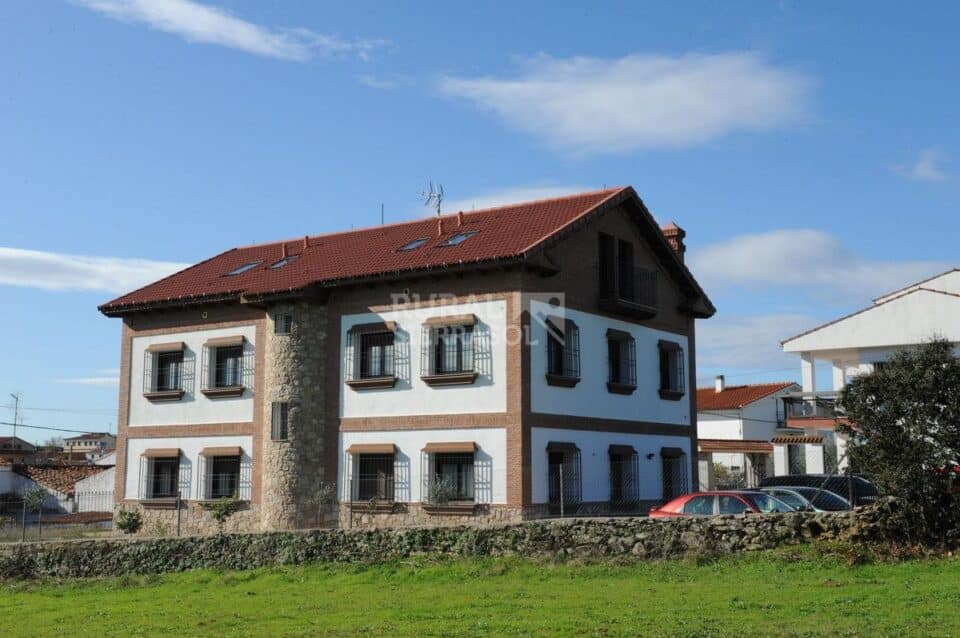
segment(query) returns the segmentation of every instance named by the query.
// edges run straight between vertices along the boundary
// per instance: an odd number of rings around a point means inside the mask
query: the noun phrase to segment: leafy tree
[[[869,476],[883,494],[897,497],[898,501],[886,518],[893,535],[909,542],[950,544],[960,539],[960,498],[952,492],[956,468],[960,459],[960,361],[955,357],[952,343],[937,338],[919,347],[898,352],[885,365],[852,380],[842,393],[838,402],[852,424],[837,427],[849,437],[848,456],[852,468]]]

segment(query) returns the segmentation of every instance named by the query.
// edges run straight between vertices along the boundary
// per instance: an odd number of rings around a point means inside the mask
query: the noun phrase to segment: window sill
[[[167,390],[147,392],[143,393],[144,398],[152,402],[175,401],[180,401],[186,392],[182,390]]]
[[[137,501],[144,509],[176,509],[178,499],[174,497],[165,497],[161,498],[153,498],[141,499]]]
[[[610,297],[602,297],[599,303],[600,309],[619,314],[640,319],[646,319],[651,318],[657,315],[659,309],[655,306],[641,303],[618,297],[612,296]]]
[[[376,502],[364,501],[352,501],[350,504],[350,508],[355,512],[388,513],[394,513],[396,503],[393,501],[380,501]]]
[[[445,504],[432,504],[426,503],[422,504],[424,512],[433,515],[472,515],[476,513],[477,508],[477,504],[473,502],[450,502]]]
[[[684,397],[685,393],[681,391],[674,390],[660,389],[659,391],[659,395],[661,399],[666,400],[679,401]]]
[[[234,397],[241,396],[244,392],[246,388],[242,386],[235,386],[211,388],[201,390],[202,393],[209,398]]]
[[[460,385],[473,384],[478,377],[478,372],[459,372],[455,373],[448,373],[423,376],[420,378],[428,385],[433,386]]]
[[[634,384],[628,384],[616,382],[607,382],[607,388],[609,393],[624,395],[630,395],[634,393],[637,386]]]
[[[229,497],[220,497],[218,498],[210,498],[198,499],[194,501],[190,501],[202,505],[209,505],[218,503],[225,498],[231,498]],[[241,507],[241,508],[249,505],[249,499],[238,499],[237,502]]]
[[[546,380],[548,385],[554,386],[571,388],[576,386],[581,381],[580,377],[574,377],[549,373],[546,373]]]
[[[356,390],[379,388],[390,388],[394,387],[397,381],[397,376],[382,376],[380,377],[375,377],[355,379],[346,381],[348,386]]]

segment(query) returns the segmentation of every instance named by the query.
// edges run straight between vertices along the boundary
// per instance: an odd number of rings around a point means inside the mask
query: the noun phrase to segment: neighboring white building
[[[823,436],[826,445],[835,445],[835,458],[831,460],[841,472],[846,466],[845,441],[833,432],[840,417],[834,409],[835,400],[848,381],[859,374],[871,372],[877,365],[882,365],[898,350],[915,347],[938,336],[960,345],[960,269],[954,269],[874,299],[873,304],[861,310],[785,340],[782,345],[784,351],[799,354],[801,361],[802,391],[787,399],[786,424],[788,428],[800,428],[812,435]],[[818,362],[829,362],[832,368],[830,390],[822,391],[816,375]],[[807,458],[807,473],[814,473]]]
[[[701,489],[715,489],[757,486],[764,477],[774,474],[779,475],[788,473],[788,467],[775,452],[778,447],[794,440],[784,438],[784,397],[801,388],[797,383],[789,382],[727,386],[721,374],[716,379],[715,387],[697,389],[698,456],[700,485]]]

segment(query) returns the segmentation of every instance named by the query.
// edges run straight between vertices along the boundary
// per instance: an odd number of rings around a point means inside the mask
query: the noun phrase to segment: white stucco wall
[[[922,282],[901,290],[891,292],[881,297],[876,298],[874,302],[879,303],[904,294],[913,290],[921,287],[950,292],[960,295],[960,269],[956,269],[939,275],[929,280]]]
[[[75,487],[74,499],[76,503],[77,512],[98,511],[113,511],[115,480],[116,476],[114,467],[108,467],[102,472],[76,482]]]
[[[188,500],[204,498],[205,477],[199,475],[202,467],[208,467],[208,463],[201,463],[200,452],[203,448],[210,447],[238,446],[242,447],[240,486],[240,499],[249,499],[251,495],[251,470],[253,443],[252,436],[202,436],[204,437],[154,438],[129,438],[127,444],[125,498],[135,499],[140,497],[140,484],[142,468],[141,455],[148,448],[180,448],[180,484],[181,498]]]
[[[341,390],[340,415],[346,417],[406,416],[424,414],[501,413],[507,410],[506,387],[506,300],[495,300],[438,307],[423,307],[379,313],[345,315],[341,320],[340,383]],[[479,375],[473,384],[441,387],[429,386],[421,380],[422,324],[431,316],[474,314],[478,318],[473,335],[475,367]],[[379,389],[355,389],[347,386],[344,365],[346,354],[347,334],[352,326],[379,321],[394,321],[398,324],[395,339],[395,365],[398,378],[395,387]]]
[[[684,350],[684,373],[686,378],[690,370],[688,341],[685,336],[650,328],[589,313],[566,309],[564,314],[579,327],[581,380],[573,389],[547,385],[545,376],[547,365],[547,333],[543,322],[535,319],[531,321],[531,410],[535,413],[560,414],[600,418],[686,425],[690,423],[690,393],[696,390],[686,386],[686,393],[680,401],[662,400],[659,395],[659,339],[678,342]],[[635,338],[637,387],[632,395],[611,394],[607,389],[608,368],[606,332],[608,328],[629,332]],[[547,304],[535,301],[531,303],[531,313],[536,317],[544,317],[555,313]]]
[[[254,356],[246,356],[255,350],[256,327],[252,324],[247,326],[219,329],[203,330],[134,338],[131,351],[129,426],[251,422],[253,418],[253,394],[255,389],[247,388],[241,397],[208,398],[201,393],[201,367],[203,344],[210,339],[241,335],[245,337],[245,364],[254,360]],[[144,352],[151,344],[183,341],[186,345],[184,356],[184,380],[186,393],[180,401],[152,402],[143,397],[143,386]],[[245,376],[252,385],[253,374]]]
[[[348,500],[351,473],[356,473],[356,464],[346,462],[345,450],[355,443],[393,443],[397,449],[394,468],[395,476],[395,499],[399,502],[420,502],[424,472],[422,450],[428,443],[473,441],[477,446],[475,461],[475,502],[499,504],[506,503],[506,428],[472,428],[432,430],[344,432],[340,437],[340,476],[339,487],[341,500]]]
[[[531,433],[531,458],[532,500],[534,504],[548,503],[548,472],[549,468],[547,446],[551,441],[573,443],[580,449],[581,463],[582,497],[583,501],[607,501],[610,497],[610,478],[609,445],[632,445],[638,454],[640,490],[639,497],[643,500],[657,500],[662,498],[662,460],[660,454],[662,447],[679,447],[687,452],[687,490],[692,490],[692,464],[697,462],[696,454],[691,455],[689,438],[683,437],[616,433],[533,427]],[[645,458],[652,453],[653,459]]]

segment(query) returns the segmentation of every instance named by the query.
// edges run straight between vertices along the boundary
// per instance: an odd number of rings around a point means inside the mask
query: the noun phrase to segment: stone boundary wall
[[[764,549],[805,542],[815,538],[860,541],[878,540],[880,514],[875,508],[841,513],[793,513],[778,515],[748,515],[666,519],[630,518],[548,520],[487,527],[445,527],[355,530],[321,530],[217,535],[201,537],[69,541],[0,546],[0,580],[48,577],[88,577],[171,572],[205,568],[238,570],[269,566],[321,562],[377,562],[421,555],[442,557],[497,556],[520,555],[535,558],[643,559],[682,556],[706,556]]]

